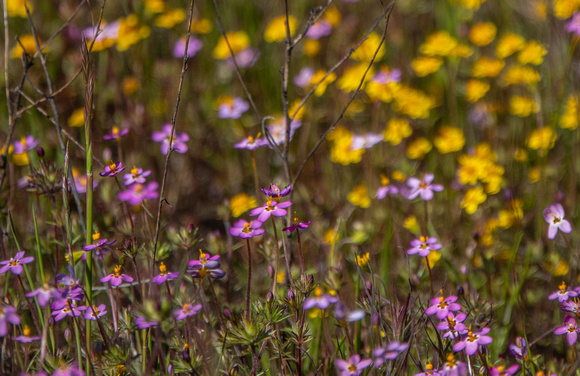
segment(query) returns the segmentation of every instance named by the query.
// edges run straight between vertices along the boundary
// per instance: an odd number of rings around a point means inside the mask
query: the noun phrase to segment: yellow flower
[[[341,20],[341,15],[337,8],[333,5],[328,7],[323,16],[323,18],[327,21],[334,27],[338,26]]]
[[[333,245],[339,240],[339,236],[337,232],[336,233],[334,229],[330,229],[326,231],[323,236],[323,241],[324,243],[329,245]]]
[[[82,106],[81,108],[75,109],[69,118],[66,124],[70,127],[80,127],[84,126],[84,109]]]
[[[425,55],[432,56],[449,56],[454,49],[458,44],[457,40],[453,37],[446,31],[439,31],[430,35],[424,43],[420,45],[419,52]]]
[[[557,263],[552,272],[553,276],[564,276],[568,274],[569,272],[569,265],[565,260],[561,259],[560,259]]]
[[[144,3],[145,7],[149,12],[154,13],[161,13],[165,10],[165,5],[163,0],[144,0]]]
[[[250,45],[250,40],[248,35],[243,31],[232,31],[225,34],[234,54],[236,54]],[[226,40],[222,35],[213,51],[213,57],[217,59],[226,59],[230,57],[230,51],[226,42]]]
[[[176,25],[184,21],[186,16],[184,10],[180,8],[169,10],[155,19],[154,24],[159,27],[166,28],[172,28]]]
[[[460,156],[458,160],[460,165],[457,171],[458,179],[460,183],[464,185],[467,184],[472,185],[476,184],[477,180],[483,176],[486,162],[482,160],[475,156],[465,154]]]
[[[360,63],[360,64],[348,67],[343,73],[337,84],[340,89],[349,92],[355,91],[358,87],[362,79],[364,74],[368,67],[368,63]],[[366,74],[365,79],[365,83],[372,78],[375,72],[372,67]]]
[[[527,146],[534,150],[539,150],[537,149],[546,150],[550,149],[554,146],[557,136],[553,130],[549,127],[543,127],[533,131],[529,136],[527,140]]]
[[[411,159],[421,159],[432,149],[432,145],[430,141],[423,137],[421,137],[416,139],[410,143],[407,149],[407,156]]]
[[[277,283],[280,284],[284,282],[285,278],[285,272],[283,271],[279,271],[276,278]]]
[[[493,23],[489,22],[483,22],[475,24],[471,27],[469,34],[469,38],[472,43],[476,45],[481,47],[486,46],[491,43],[494,39],[496,35],[497,29]]]
[[[580,7],[580,0],[554,0],[554,16],[561,19],[566,19],[571,17]]]
[[[433,268],[437,262],[441,257],[441,253],[438,251],[432,251],[425,257],[425,261],[423,262],[427,263],[428,262],[430,267]]]
[[[24,49],[28,55],[34,55],[37,51],[36,43],[33,34],[27,34],[19,37],[20,42],[24,48]],[[14,58],[20,59],[22,55],[23,51],[21,45],[17,43],[17,45],[11,50],[10,55],[13,59]],[[48,51],[48,47],[45,46],[43,50],[45,53]],[[42,47],[43,41],[39,39],[39,45]]]
[[[502,176],[501,175],[497,175],[493,174],[495,175],[489,175],[485,177],[485,178],[481,180],[486,183],[485,190],[488,195],[498,194],[502,187],[504,181]],[[503,168],[500,166],[494,165],[493,167],[497,168],[501,168],[503,174]]]
[[[403,227],[413,233],[418,233],[420,229],[416,218],[414,215],[410,215],[405,219],[403,223]]]
[[[498,225],[501,227],[506,229],[519,222],[523,217],[523,208],[521,200],[517,199],[514,199],[510,201],[507,209],[501,210],[498,216]]]
[[[401,86],[401,84],[397,82],[389,82],[385,84],[380,83],[375,81],[371,81],[366,84],[365,89],[366,92],[370,98],[370,99],[374,101],[379,100],[385,103],[389,103],[393,100],[394,94]]]
[[[478,186],[468,190],[465,194],[461,204],[465,210],[467,214],[473,214],[478,209],[479,205],[486,201],[487,196],[484,192],[482,187]]]
[[[357,253],[356,257],[356,261],[359,266],[360,267],[362,268],[367,266],[370,260],[370,254],[371,253],[367,252],[366,253],[361,256],[360,257]]]
[[[485,0],[459,0],[460,4],[469,9],[476,10],[478,10],[483,3],[487,1]]]
[[[371,33],[368,37],[351,56],[351,58],[359,61],[367,63],[371,61],[379,45],[381,38],[377,33]],[[375,58],[378,62],[385,54],[386,50],[385,43],[383,43],[380,48]]]
[[[200,18],[202,19],[194,19],[192,23],[191,31],[196,33],[199,34],[206,34],[212,31],[213,27],[211,22],[209,19],[205,18]]]
[[[401,143],[402,140],[408,137],[412,134],[412,129],[408,121],[404,119],[393,118],[388,121],[386,128],[383,133],[384,140],[395,146]]]
[[[475,62],[472,67],[471,73],[473,77],[479,78],[490,77],[496,77],[501,71],[505,65],[505,63],[503,60],[493,59],[486,57],[482,57]]]
[[[321,48],[321,43],[317,40],[310,39],[306,39],[304,43],[304,52],[306,56],[312,57],[317,55]]]
[[[30,163],[30,159],[28,155],[28,153],[22,153],[18,154],[13,154],[12,157],[12,161],[15,165],[19,166],[23,166],[31,164]]]
[[[232,212],[233,217],[238,217],[249,210],[257,206],[257,202],[256,198],[245,193],[241,193],[231,198],[230,203],[230,209]]]
[[[504,85],[517,84],[534,84],[540,81],[540,76],[538,72],[532,68],[525,66],[516,66],[510,67],[503,75],[502,79]]]
[[[286,39],[286,16],[282,15],[273,19],[267,26],[264,33],[264,39],[268,42],[277,42],[282,41]],[[294,36],[297,26],[297,21],[295,17],[289,15],[288,19],[290,34]]]
[[[360,162],[365,151],[365,149],[351,150],[351,146],[353,137],[353,133],[343,127],[339,126],[327,135],[327,139],[332,143],[330,155],[332,162],[347,165],[353,163],[358,163]]]
[[[496,46],[496,55],[499,59],[503,59],[524,48],[525,44],[525,39],[519,35],[514,33],[508,33],[501,38],[498,42]]]
[[[491,148],[490,144],[485,142],[483,142],[476,145],[475,154],[476,157],[481,159],[492,163],[496,161],[497,159],[497,155]]]
[[[405,174],[402,172],[398,170],[395,170],[392,174],[393,179],[400,182],[405,182],[407,178]]]
[[[119,20],[119,25],[118,36],[116,40],[116,46],[118,51],[126,51],[130,47],[135,44],[139,41],[146,38],[150,35],[150,28],[143,25],[139,25],[139,21],[137,15],[132,14],[127,17]]]
[[[124,78],[122,82],[122,89],[124,94],[129,96],[135,93],[140,86],[140,83],[135,76],[130,76],[125,78]]]
[[[325,80],[321,82],[314,92],[315,96],[322,96],[326,90],[328,85],[336,80],[336,74],[333,72],[325,78]],[[323,79],[327,72],[324,70],[317,70],[312,76],[310,81],[310,85],[313,86],[318,83]]]
[[[490,87],[489,83],[473,79],[470,79],[466,85],[466,97],[467,101],[473,103],[484,97],[487,92],[489,91]]]
[[[437,136],[434,139],[434,144],[435,146],[441,154],[445,154],[453,152],[460,151],[463,147],[465,143],[465,139],[462,130],[458,128],[449,126],[443,126],[439,128]]]
[[[541,173],[539,168],[538,167],[534,167],[530,169],[528,173],[528,178],[530,182],[531,183],[535,183],[539,181],[541,177]]]
[[[538,0],[533,2],[532,7],[534,11],[534,15],[537,19],[542,20],[542,21],[546,19],[547,15],[547,5],[545,1],[543,0]]]
[[[578,99],[576,95],[572,94],[568,98],[564,112],[561,118],[559,123],[561,128],[569,129],[574,130],[578,127],[578,113],[579,103]]]
[[[527,64],[540,65],[543,61],[543,56],[547,55],[547,50],[539,43],[533,40],[528,42],[520,52],[517,59],[520,64]]]
[[[399,89],[394,94],[394,101],[393,106],[394,110],[401,114],[406,115],[414,119],[423,119],[428,117],[430,109],[436,106],[435,102],[431,97],[419,90],[407,86],[401,85]]]
[[[31,4],[30,0],[6,0],[4,1],[6,8],[9,17],[18,17],[27,18],[26,8],[25,10],[25,3],[29,10],[32,14],[33,9],[33,5]]]
[[[443,63],[443,59],[437,57],[429,56],[421,56],[414,59],[411,63],[413,69],[419,77],[423,77],[438,71]]]
[[[473,51],[469,46],[463,44],[459,44],[451,51],[449,56],[460,57],[464,58],[468,57],[472,55]]]
[[[521,117],[526,117],[532,114],[539,112],[540,108],[538,103],[536,103],[533,99],[521,96],[512,96],[510,99],[510,106],[509,110],[510,114]]]
[[[301,101],[298,99],[292,103],[292,104],[289,109],[289,113],[291,117],[294,113],[295,113],[299,106]],[[298,119],[298,120],[302,119],[305,112],[306,106],[302,106],[299,111],[298,111],[294,117],[294,119]]]
[[[518,147],[519,148],[516,148],[513,155],[514,159],[515,160],[521,163],[525,162],[528,158],[528,154],[526,150]]]

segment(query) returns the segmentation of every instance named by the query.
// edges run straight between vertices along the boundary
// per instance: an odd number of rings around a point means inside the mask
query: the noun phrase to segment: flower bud
[[[272,302],[274,300],[274,296],[272,292],[270,290],[267,294],[267,302]]]
[[[72,340],[72,334],[70,329],[68,328],[66,328],[64,332],[64,335],[66,342],[70,344]]]
[[[229,320],[230,320],[232,316],[232,312],[227,308],[224,308],[223,311],[224,317]]]
[[[45,156],[45,152],[43,148],[41,146],[37,146],[36,150],[38,157],[43,158]]]
[[[463,286],[458,286],[457,291],[457,295],[460,296],[464,295],[464,290]]]

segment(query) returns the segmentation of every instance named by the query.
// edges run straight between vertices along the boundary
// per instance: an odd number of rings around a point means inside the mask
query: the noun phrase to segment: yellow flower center
[[[131,171],[131,174],[133,175],[133,179],[134,178],[138,177],[138,168],[135,166],[134,166]]]
[[[24,137],[22,137],[20,141],[21,145],[24,147],[26,147],[26,138]]]
[[[200,257],[199,259],[202,264],[205,264],[207,261],[207,254],[205,254],[200,248],[199,252],[200,250]]]
[[[115,137],[119,137],[119,128],[117,126],[113,126],[112,129],[112,133]]]
[[[23,335],[27,337],[30,336],[31,332],[30,328],[26,325],[25,325],[23,329]]]
[[[387,177],[381,174],[381,184],[382,186],[386,186],[390,184],[390,179]]]
[[[115,170],[117,167],[116,163],[111,161],[110,165],[109,163],[109,167],[111,170]]]
[[[135,187],[135,192],[136,194],[140,194],[142,192],[143,188],[143,186],[141,184],[137,184]]]
[[[92,235],[92,239],[95,241],[100,239],[100,234],[99,232],[96,232]]]
[[[354,364],[350,363],[349,363],[347,367],[348,371],[351,372],[356,372],[357,370],[356,366]]]
[[[566,290],[567,287],[565,282],[563,280],[559,286],[559,289],[563,291]]]
[[[314,291],[315,296],[317,297],[321,297],[323,295],[323,291],[320,287],[316,287]]]
[[[242,232],[247,233],[251,232],[251,227],[250,229],[251,223],[252,222],[248,222],[244,224],[244,230],[243,228]]]
[[[163,275],[167,274],[167,270],[166,266],[162,261],[159,267],[161,274]]]
[[[121,267],[120,265],[116,265],[114,268],[114,276],[118,278],[119,276],[120,278],[120,273]]]

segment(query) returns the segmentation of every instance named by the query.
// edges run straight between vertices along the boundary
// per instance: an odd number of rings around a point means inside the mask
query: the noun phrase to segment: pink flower
[[[399,191],[397,187],[393,185],[390,184],[390,179],[385,176],[381,173],[381,187],[377,190],[376,194],[376,198],[380,200],[384,199],[388,194],[397,194]]]
[[[235,144],[234,143],[234,148],[241,149],[254,150],[260,147],[266,146],[269,144],[267,140],[263,138],[248,136],[248,137],[239,142]]]
[[[0,265],[4,265],[0,269],[0,275],[10,270],[14,274],[18,275],[22,273],[23,269],[22,264],[26,264],[32,262],[35,258],[31,256],[23,257],[25,253],[24,251],[19,251],[14,257],[9,260],[3,261],[0,262]]]
[[[172,124],[165,124],[161,131],[157,131],[152,133],[152,137],[153,141],[161,143],[161,151],[163,154],[167,154],[168,149],[171,138]],[[189,140],[189,136],[185,133],[180,133],[174,132],[172,147],[175,151],[179,153],[183,153],[187,152],[188,148],[186,144]]]
[[[117,175],[119,173],[125,170],[125,166],[123,166],[122,162],[112,162],[108,165],[104,166],[104,172],[100,172],[100,176],[105,177],[113,177]]]
[[[249,108],[249,103],[241,98],[237,97],[230,100],[225,100],[219,104],[218,109],[218,118],[223,119],[239,119],[245,111],[246,112]]]
[[[113,126],[111,131],[112,132],[103,136],[103,140],[111,140],[120,141],[121,138],[129,133],[129,129],[127,128],[120,130],[117,126]]]
[[[156,283],[159,285],[163,284],[166,281],[172,279],[176,279],[179,277],[179,273],[175,272],[167,272],[167,268],[163,262],[162,261],[159,267],[161,273],[153,278],[152,277],[152,282]]]
[[[501,365],[496,367],[492,367],[490,370],[490,375],[493,376],[501,376],[514,375],[519,369],[519,364],[515,364],[506,369],[505,367]]]
[[[290,201],[281,202],[279,203],[270,199],[261,207],[256,208],[251,211],[250,216],[258,216],[258,221],[263,222],[269,219],[271,215],[280,217],[285,216],[288,212],[284,209],[292,205]]]
[[[410,177],[407,182],[407,184],[411,190],[408,195],[408,199],[413,199],[420,195],[423,200],[428,201],[433,198],[433,192],[439,192],[443,190],[443,186],[439,184],[431,184],[434,178],[434,174],[425,174],[420,180],[414,177]]]
[[[142,168],[137,168],[135,165],[131,170],[131,174],[126,174],[122,177],[125,179],[124,183],[126,186],[130,185],[134,183],[144,184],[146,181],[146,177],[150,175],[151,174],[151,170],[145,171],[144,172]]]
[[[70,303],[68,300],[61,308],[57,309],[53,308],[54,310],[51,314],[51,316],[55,316],[55,321],[59,321],[67,316],[74,317],[78,317],[83,313],[80,311],[85,311],[87,307],[83,306],[77,307],[75,302]]]
[[[248,222],[242,219],[233,224],[233,227],[229,228],[230,235],[242,238],[243,239],[249,238],[263,234],[265,230],[260,228],[263,222],[255,220]]]
[[[363,371],[366,368],[372,363],[372,359],[367,359],[361,360],[360,355],[352,355],[348,361],[341,359],[336,359],[334,363],[338,371],[340,371],[340,376],[359,376]]]
[[[429,237],[421,236],[420,238],[411,241],[412,248],[406,251],[410,255],[418,253],[420,256],[425,257],[429,255],[431,251],[442,249],[442,245],[437,243],[437,238],[433,237]]]
[[[128,283],[133,281],[133,278],[125,274],[120,273],[121,267],[120,265],[116,265],[114,269],[114,273],[106,276],[100,279],[100,281],[104,283],[108,282],[113,286],[118,287],[123,281]]]
[[[8,333],[8,324],[16,325],[20,325],[21,320],[17,313],[15,308],[11,306],[7,305],[0,305],[0,337],[5,337]]]
[[[199,310],[201,310],[202,306],[201,304],[197,304],[193,306],[188,303],[184,303],[186,304],[183,304],[182,308],[175,311],[176,320],[182,320],[188,317],[189,317],[193,316],[197,314]]]
[[[558,203],[558,204],[548,206],[543,212],[544,218],[547,223],[549,223],[548,238],[550,239],[554,239],[558,231],[559,230],[565,233],[570,233],[572,230],[570,223],[567,220],[563,219],[565,214],[562,205]]]
[[[576,34],[576,36],[580,36],[580,12],[576,12],[573,16],[565,25],[565,29],[570,33]]]
[[[478,332],[474,333],[470,331],[468,332],[467,337],[453,346],[453,351],[457,352],[465,349],[467,355],[474,355],[478,351],[480,346],[488,345],[493,342],[493,338],[485,334],[490,332],[490,328],[483,328]]]
[[[137,183],[138,184],[132,184],[127,190],[120,192],[117,196],[119,200],[129,202],[130,205],[138,205],[145,200],[154,199],[158,197],[158,191],[157,193],[158,183],[156,182],[150,182],[149,184],[145,185]]]
[[[13,151],[14,154],[20,154],[25,153],[31,150],[37,146],[39,142],[39,141],[35,139],[32,135],[27,135],[29,136],[23,137],[21,139],[14,142],[13,145],[14,148]]]
[[[436,297],[431,300],[431,306],[424,311],[428,315],[436,314],[437,318],[441,320],[447,317],[450,311],[454,311],[453,312],[461,310],[461,305],[455,302],[458,300],[457,296],[452,295],[446,298],[444,296]]]
[[[98,306],[99,307],[93,305],[92,307],[87,307],[87,309],[83,317],[87,320],[92,320],[94,321],[103,316],[107,313],[105,304],[102,304]]]
[[[567,334],[567,341],[570,346],[574,345],[577,340],[578,334],[578,329],[577,324],[573,316],[567,315],[564,321],[564,325],[558,327],[554,330],[554,334],[559,335]]]
[[[194,56],[202,49],[203,45],[202,41],[190,35],[188,46],[188,59]],[[176,58],[183,58],[185,54],[186,38],[180,38],[174,45],[173,52],[173,56]]]
[[[559,290],[551,294],[548,298],[549,300],[553,300],[558,299],[560,303],[561,302],[567,301],[570,297],[574,297],[578,296],[578,293],[574,290],[569,290],[566,285],[563,281],[559,286]]]

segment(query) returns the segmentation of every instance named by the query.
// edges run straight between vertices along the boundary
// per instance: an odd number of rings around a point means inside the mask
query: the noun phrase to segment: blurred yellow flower
[[[293,102],[289,108],[289,115],[291,116],[295,113],[299,106],[301,101],[298,99]],[[306,107],[304,104],[296,114],[293,119],[297,119],[299,120],[303,118],[305,111]]]
[[[230,209],[232,213],[233,217],[238,217],[240,216],[249,210],[257,206],[257,202],[256,198],[245,193],[241,193],[231,198],[230,203]]]
[[[165,4],[163,0],[144,0],[144,5],[147,10],[152,13],[161,13],[163,12],[165,8]]]
[[[394,94],[394,98],[393,109],[399,113],[410,117],[414,119],[423,119],[429,117],[429,111],[436,106],[435,102],[431,97],[419,90],[403,85],[402,84]]]
[[[381,40],[381,36],[373,32],[368,37],[351,56],[351,58],[359,61],[367,63],[371,61],[376,52]],[[376,61],[380,60],[385,54],[386,50],[385,43],[383,43],[380,48],[375,58]]]
[[[122,85],[122,89],[124,94],[129,96],[130,95],[134,94],[140,87],[140,83],[137,79],[137,78],[133,76],[129,76],[129,77],[124,78],[121,85]]]
[[[20,166],[25,166],[30,164],[30,159],[28,153],[22,153],[18,154],[13,154],[12,157],[12,161],[15,165]]]
[[[538,19],[541,20],[545,20],[547,16],[547,14],[548,8],[546,3],[545,0],[537,0],[532,3],[532,7],[534,12],[534,16]]]
[[[473,64],[471,72],[472,76],[478,78],[492,77],[496,77],[501,71],[505,65],[505,63],[503,60],[493,59],[486,57],[482,57]]]
[[[370,260],[370,254],[371,253],[367,252],[361,256],[357,254],[356,257],[356,261],[359,267],[364,268],[362,267],[366,267]]]
[[[273,19],[267,26],[264,33],[264,39],[268,42],[277,42],[282,41],[286,39],[286,16],[282,15]],[[297,26],[297,21],[295,17],[289,15],[288,21],[291,37],[295,33]]]
[[[353,133],[341,126],[339,126],[327,135],[326,139],[331,142],[331,149],[330,153],[331,161],[344,165],[360,162],[365,151],[365,149],[353,150],[351,148],[353,137]]]
[[[562,128],[574,130],[578,127],[578,114],[579,102],[577,97],[575,94],[571,94],[567,100],[565,109],[559,123],[560,127]]]
[[[459,0],[459,3],[465,7],[474,10],[478,10],[482,4],[486,2],[486,0]]]
[[[540,81],[540,76],[538,72],[532,68],[527,66],[520,66],[516,65],[516,66],[511,67],[503,74],[502,79],[504,85],[517,84],[534,84]]]
[[[401,84],[397,82],[389,82],[385,84],[380,83],[375,81],[371,81],[366,84],[365,89],[364,89],[370,98],[370,99],[374,101],[379,100],[385,103],[389,103],[393,100],[394,94],[401,86]]]
[[[172,28],[176,25],[184,21],[186,15],[184,10],[180,8],[169,10],[163,14],[159,16],[155,19],[154,24],[159,27],[166,28]]]
[[[285,272],[283,271],[279,271],[276,278],[277,283],[280,284],[284,282],[285,278]]]
[[[337,82],[338,87],[342,90],[349,92],[356,91],[362,79],[364,74],[368,67],[368,63],[361,63],[356,65],[348,67],[343,73]],[[365,77],[365,82],[369,81],[374,75],[374,70],[371,66],[371,69],[367,73]]]
[[[508,208],[500,211],[498,217],[498,225],[503,228],[507,229],[516,224],[523,218],[523,205],[521,200],[517,199],[513,199],[508,203]]]
[[[206,18],[202,18],[200,19],[194,19],[192,23],[192,27],[191,28],[192,32],[200,34],[206,34],[210,32],[213,28],[212,24],[210,20]]]
[[[553,276],[564,276],[568,274],[569,272],[569,265],[565,260],[561,259],[557,261],[557,263],[552,272]]]
[[[483,142],[476,145],[475,152],[475,156],[480,159],[486,161],[493,163],[493,162],[497,161],[497,153],[495,153],[492,149],[490,144],[485,142]]]
[[[533,131],[529,136],[527,140],[527,146],[534,150],[542,149],[540,150],[546,150],[550,149],[554,146],[557,136],[551,127],[543,127]]]
[[[461,204],[462,208],[464,208],[467,214],[473,214],[478,209],[479,205],[486,201],[487,196],[484,192],[482,186],[478,186],[468,190],[465,194]]]
[[[467,184],[472,185],[476,184],[478,179],[479,179],[483,176],[485,165],[478,157],[470,155],[465,154],[460,156],[458,160],[460,165],[457,171],[457,174],[459,182],[464,185]]]
[[[574,13],[580,9],[580,0],[554,0],[553,8],[554,10],[554,16],[561,19],[566,19],[571,17]]]
[[[547,51],[541,44],[534,40],[528,42],[520,52],[517,59],[520,64],[528,64],[539,65],[543,62],[543,58],[547,53]]]
[[[489,22],[482,22],[476,24],[471,27],[469,34],[469,38],[472,43],[480,47],[485,46],[491,43],[494,39],[496,35],[497,29],[493,23]]]
[[[513,159],[521,163],[525,162],[528,158],[528,154],[526,150],[522,148],[518,147],[519,148],[516,148],[513,154]]]
[[[395,170],[392,174],[393,179],[400,182],[405,182],[407,178],[405,174],[402,172],[398,170]]]
[[[395,118],[391,118],[388,122],[386,127],[383,133],[384,140],[395,146],[401,143],[402,140],[408,137],[412,134],[412,129],[407,120],[403,119]]]
[[[69,118],[66,124],[70,127],[80,127],[84,126],[84,109],[85,108],[82,107],[75,109]]]
[[[37,51],[36,43],[33,34],[27,34],[25,35],[19,36],[20,44],[15,44],[17,45],[11,49],[10,56],[14,58],[20,59],[22,55],[23,51],[21,44],[28,55],[34,55]],[[45,46],[43,50],[44,54],[48,51],[48,47]],[[39,45],[42,47],[43,41],[39,39]]]
[[[32,14],[33,9],[33,5],[31,4],[30,0],[5,0],[5,4],[7,12],[9,17],[18,17],[27,18],[26,8],[25,10],[25,3],[29,10]]]
[[[410,215],[405,219],[403,223],[403,227],[413,233],[418,233],[420,229],[416,218],[414,215]]]
[[[427,37],[426,41],[420,45],[419,50],[420,53],[425,55],[432,56],[449,56],[454,49],[458,44],[457,40],[453,37],[446,31],[439,31],[434,33]]]
[[[503,174],[503,167],[497,165],[493,165],[490,167],[502,173],[500,174],[489,174],[485,176],[482,180],[482,182],[486,183],[485,188],[485,192],[489,195],[493,195],[499,193],[503,185],[504,180],[501,174]]]
[[[424,262],[426,263],[428,262],[430,267],[433,268],[440,259],[441,257],[441,253],[438,251],[431,251],[425,258]]]
[[[489,83],[473,79],[470,79],[466,85],[466,98],[468,102],[474,103],[485,96],[485,94],[489,91],[490,87]]]
[[[419,137],[410,143],[407,149],[407,156],[411,159],[420,159],[424,157],[432,148],[431,142],[427,139],[423,137]]]
[[[138,42],[143,39],[149,37],[150,33],[150,27],[143,25],[139,25],[139,21],[136,14],[132,14],[127,17],[119,20],[119,25],[118,36],[116,40],[116,46],[118,51],[125,51]]]
[[[328,7],[323,16],[323,18],[327,21],[334,27],[338,26],[341,20],[341,15],[338,9],[333,5],[332,5]]]
[[[433,142],[439,153],[444,154],[459,151],[464,147],[465,141],[464,135],[461,129],[455,127],[447,126],[443,126],[438,129],[437,136],[435,137]]]
[[[226,33],[227,40],[234,54],[236,54],[250,45],[250,41],[249,37],[246,32],[242,31],[234,31]],[[230,57],[230,51],[228,47],[226,40],[222,35],[213,51],[213,57],[217,59],[226,59]]]
[[[319,52],[321,48],[321,46],[320,41],[312,39],[307,39],[304,43],[304,51],[305,55],[311,57],[316,56]]]
[[[528,175],[528,179],[530,182],[531,183],[535,183],[539,181],[541,177],[541,173],[539,168],[537,167],[533,167],[529,170]]]
[[[322,96],[326,90],[328,85],[336,80],[336,74],[333,72],[324,79],[315,90],[314,93],[317,96]],[[312,76],[310,81],[310,85],[313,86],[318,83],[323,79],[327,72],[328,71],[322,70],[317,70]]]
[[[370,207],[370,198],[368,194],[368,191],[364,183],[355,187],[348,195],[347,199],[350,203],[354,205],[362,208],[366,208]]]
[[[472,55],[473,51],[469,46],[463,44],[459,44],[451,51],[450,56],[466,58]]]
[[[521,117],[526,117],[532,114],[539,112],[540,108],[539,104],[532,99],[527,97],[521,96],[511,96],[509,104],[509,110],[510,114]]]
[[[422,77],[426,76],[430,74],[438,71],[443,63],[443,59],[437,57],[429,56],[420,56],[416,58],[411,62],[412,69],[416,72],[417,76]]]
[[[524,48],[525,44],[525,39],[519,35],[514,33],[509,33],[501,37],[496,46],[496,55],[499,59],[503,59]]]
[[[334,229],[329,229],[324,233],[323,237],[323,241],[324,243],[329,245],[333,245],[339,240],[339,236],[337,232],[336,233]]]

